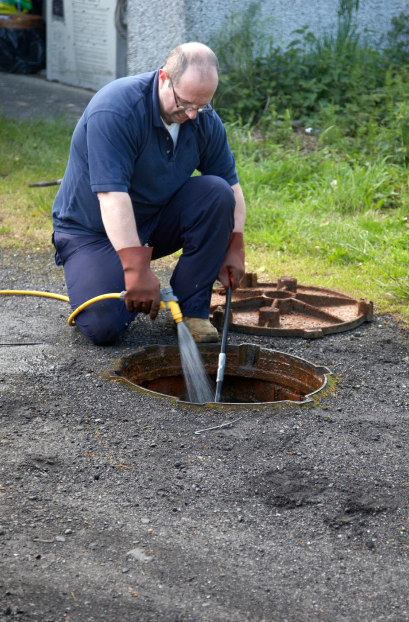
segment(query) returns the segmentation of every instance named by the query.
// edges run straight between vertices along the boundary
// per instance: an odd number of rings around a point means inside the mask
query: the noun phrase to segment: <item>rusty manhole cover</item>
[[[289,336],[309,338],[318,338],[328,334],[337,333],[352,329],[367,321],[373,321],[373,303],[363,298],[359,300],[335,290],[313,286],[299,285],[295,277],[282,277],[271,283],[257,283],[257,273],[246,273],[240,283],[240,287],[233,292],[232,297],[230,329],[241,333],[266,336]],[[221,288],[215,288],[212,295],[210,311],[212,320],[215,326],[222,327],[224,320],[224,312],[225,296],[220,294]]]
[[[261,404],[286,401],[304,403],[311,401],[311,395],[326,387],[328,368],[321,366],[317,366],[303,359],[284,353],[264,348],[251,344],[243,344],[238,346],[227,346],[226,367],[222,391],[221,400],[224,404]],[[166,396],[188,404],[178,346],[153,345],[141,347],[135,352],[120,359],[115,370],[109,373],[110,378],[120,379],[136,390],[155,395]],[[219,344],[200,344],[199,348],[206,371],[214,382],[216,377],[220,348]]]

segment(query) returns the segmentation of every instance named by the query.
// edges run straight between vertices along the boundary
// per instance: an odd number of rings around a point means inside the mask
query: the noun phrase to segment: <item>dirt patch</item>
[[[266,472],[263,476],[257,478],[252,489],[252,493],[261,497],[266,504],[285,509],[300,507],[309,504],[317,503],[323,499],[322,494],[327,490],[330,483],[328,477],[320,477],[315,475],[311,475],[309,471],[305,472],[296,467],[291,467],[283,471],[274,470]]]
[[[285,509],[299,507],[313,504],[330,505],[333,498],[337,498],[337,503],[341,503],[345,514],[362,514],[396,510],[399,505],[408,501],[408,496],[402,486],[398,489],[384,482],[374,486],[363,485],[359,482],[350,482],[346,485],[334,484],[328,476],[313,475],[311,471],[304,471],[296,467],[291,467],[282,471],[274,470],[266,472],[263,476],[256,478],[251,488],[251,493],[260,497],[266,504]]]

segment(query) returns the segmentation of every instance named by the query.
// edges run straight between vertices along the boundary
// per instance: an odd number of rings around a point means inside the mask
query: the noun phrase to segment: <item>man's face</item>
[[[195,67],[188,67],[177,86],[173,85],[174,89],[173,91],[166,69],[159,69],[159,98],[160,112],[162,117],[167,124],[176,123],[181,124],[191,119],[195,119],[198,113],[194,110],[178,111],[175,99],[176,94],[177,105],[188,106],[192,106],[195,108],[201,108],[210,102],[217,87],[218,79],[215,71],[212,72],[204,79]]]

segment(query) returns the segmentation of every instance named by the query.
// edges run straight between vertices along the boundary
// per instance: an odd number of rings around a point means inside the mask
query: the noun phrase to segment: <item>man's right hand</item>
[[[125,296],[125,302],[127,309],[130,313],[139,312],[150,315],[151,321],[156,318],[159,310],[160,300],[160,282],[150,269],[150,264],[153,248],[149,247],[140,246],[124,248],[117,251],[121,261],[124,271],[126,295]]]
[[[231,282],[232,285],[232,289],[239,287],[240,281],[245,272],[245,255],[243,233],[241,232],[231,232],[228,244],[223,262],[218,274],[218,279],[226,290]]]

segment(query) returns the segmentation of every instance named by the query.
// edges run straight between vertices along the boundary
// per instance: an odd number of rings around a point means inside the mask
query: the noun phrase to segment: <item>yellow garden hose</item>
[[[71,327],[75,325],[75,317],[83,310],[87,307],[96,302],[107,299],[116,298],[120,298],[122,294],[118,293],[113,293],[109,294],[106,294],[95,297],[87,301],[81,305],[68,317],[68,323]]]
[[[169,309],[175,322],[176,323],[181,322],[183,318],[177,299],[170,287],[161,291],[161,300],[159,308],[162,309]],[[87,301],[78,307],[68,318],[68,323],[71,327],[75,325],[75,317],[87,307],[96,302],[107,299],[117,298],[124,301],[125,292],[120,293],[111,293],[98,296]],[[0,290],[0,295],[19,295],[38,296],[57,299],[62,301],[69,302],[69,298],[66,296],[54,293],[29,290]]]
[[[69,298],[66,296],[54,293],[47,292],[43,292],[31,290],[0,290],[0,295],[23,295],[38,296],[58,299],[69,303]]]

